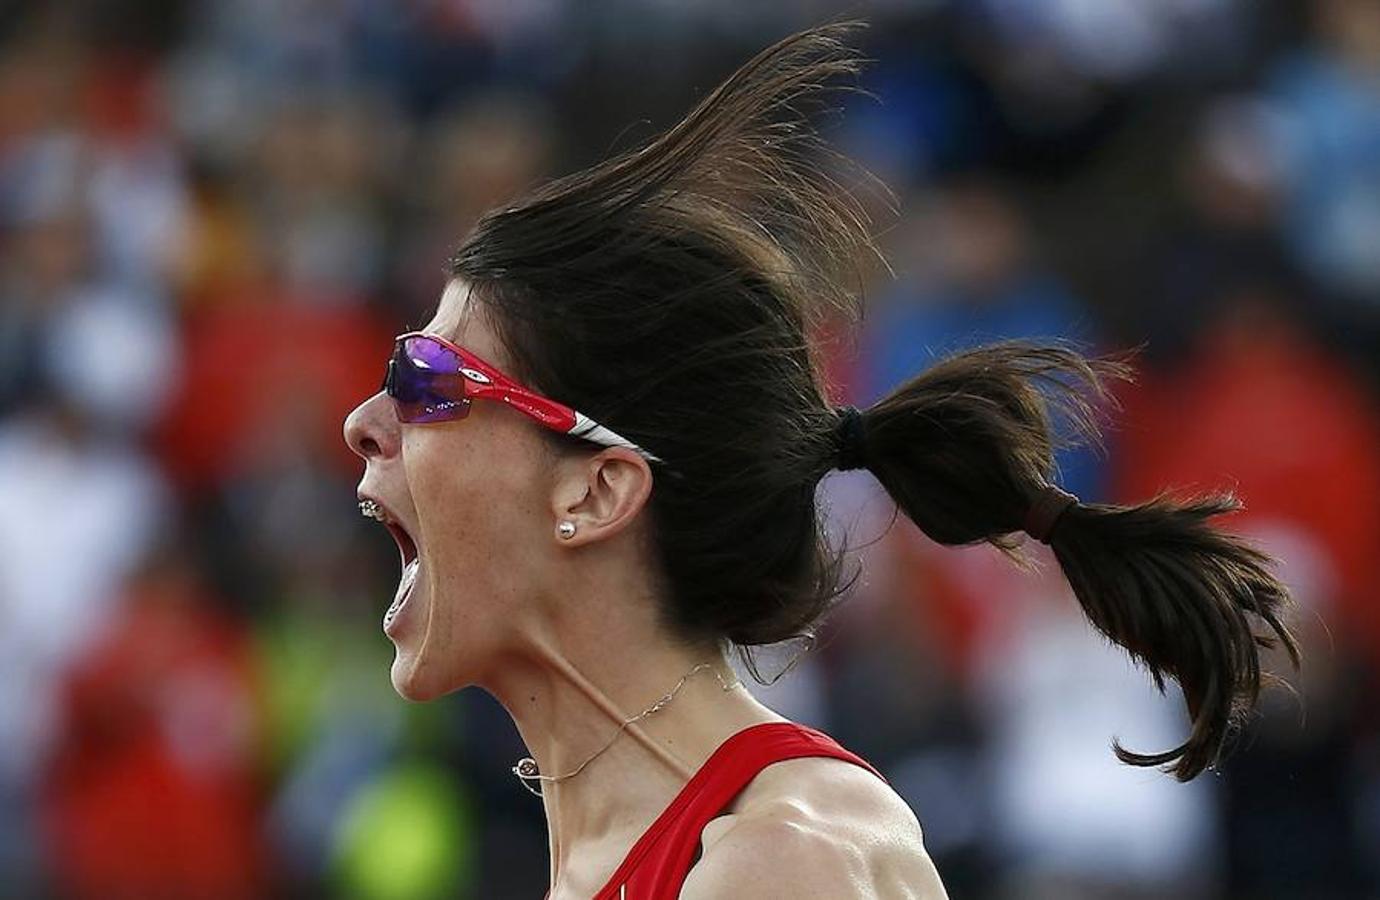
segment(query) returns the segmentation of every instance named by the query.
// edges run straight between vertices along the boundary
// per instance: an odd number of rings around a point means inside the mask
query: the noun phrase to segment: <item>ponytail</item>
[[[1258,648],[1283,646],[1296,670],[1301,662],[1297,642],[1281,619],[1292,602],[1285,586],[1267,569],[1272,559],[1238,538],[1210,527],[1209,519],[1242,506],[1230,493],[1177,501],[1164,495],[1130,506],[1081,502],[1050,484],[1055,450],[1079,437],[1097,442],[1096,413],[1111,400],[1106,383],[1131,376],[1124,358],[1087,358],[1070,349],[1011,341],[953,355],[903,385],[858,416],[845,411],[839,421],[839,459],[862,460],[899,506],[929,538],[947,546],[987,542],[1020,561],[1020,539],[1012,534],[1023,530],[1049,544],[1081,607],[1094,626],[1146,667],[1161,693],[1167,676],[1180,684],[1191,720],[1191,733],[1182,745],[1159,753],[1132,753],[1113,740],[1113,751],[1122,762],[1139,766],[1162,766],[1183,782],[1217,762],[1226,742],[1256,703],[1262,680]],[[1072,440],[1059,437],[1056,426],[1068,424]],[[1270,627],[1265,634],[1252,630],[1260,620]]]

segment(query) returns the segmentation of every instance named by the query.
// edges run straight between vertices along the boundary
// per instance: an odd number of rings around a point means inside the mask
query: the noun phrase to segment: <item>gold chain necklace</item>
[[[542,782],[557,783],[574,777],[579,774],[592,762],[610,748],[629,726],[664,709],[677,695],[693,675],[705,669],[712,670],[723,692],[728,692],[740,686],[741,682],[736,679],[731,682],[725,682],[722,676],[712,663],[701,663],[687,672],[673,688],[641,712],[623,720],[607,742],[573,770],[564,774],[552,776],[541,774],[535,760],[529,756],[518,761],[511,771],[532,794],[542,796],[541,788],[532,786],[534,781],[538,784]]]

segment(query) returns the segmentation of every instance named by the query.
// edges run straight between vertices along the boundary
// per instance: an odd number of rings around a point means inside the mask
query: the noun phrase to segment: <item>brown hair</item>
[[[797,34],[765,50],[733,74],[677,125],[643,147],[551,183],[483,218],[453,257],[452,274],[467,279],[529,383],[601,420],[659,456],[649,510],[666,591],[667,624],[688,640],[726,639],[745,648],[809,634],[842,590],[841,556],[823,540],[815,502],[816,485],[845,452],[862,460],[906,514],[933,540],[952,545],[987,542],[1020,559],[1018,532],[1052,475],[1054,450],[1064,439],[1096,438],[1094,414],[1108,398],[1107,382],[1130,374],[1124,358],[1089,359],[1063,346],[1008,342],[956,354],[920,374],[845,424],[827,402],[808,334],[821,316],[857,312],[859,267],[875,251],[860,204],[836,183],[836,160],[807,123],[807,113],[860,64],[845,42],[856,24],[838,23]],[[1281,618],[1290,598],[1261,553],[1207,523],[1239,505],[1230,495],[1178,501],[1162,496],[1138,505],[1076,504],[1062,511],[1048,541],[1092,624],[1144,664],[1162,691],[1166,676],[1180,683],[1193,720],[1184,745],[1147,756],[1113,745],[1119,759],[1135,765],[1167,764],[1184,781],[1211,764],[1260,691],[1259,648],[1282,643],[1297,666],[1298,647]]]

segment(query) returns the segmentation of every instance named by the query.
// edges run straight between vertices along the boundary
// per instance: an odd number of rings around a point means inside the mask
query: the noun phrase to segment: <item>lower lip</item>
[[[390,637],[395,637],[400,621],[414,591],[420,563],[419,559],[415,559],[404,568],[394,600],[385,614],[383,621],[383,631]]]

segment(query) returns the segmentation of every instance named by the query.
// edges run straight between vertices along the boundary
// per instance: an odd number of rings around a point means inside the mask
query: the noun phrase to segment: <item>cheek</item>
[[[448,633],[474,641],[509,621],[531,593],[537,553],[549,514],[543,510],[539,489],[539,475],[529,448],[502,439],[508,436],[497,432],[484,435],[485,441],[463,439],[469,436],[443,432],[435,435],[421,435],[405,449],[405,464],[421,531],[423,564],[432,600],[432,638]]]

